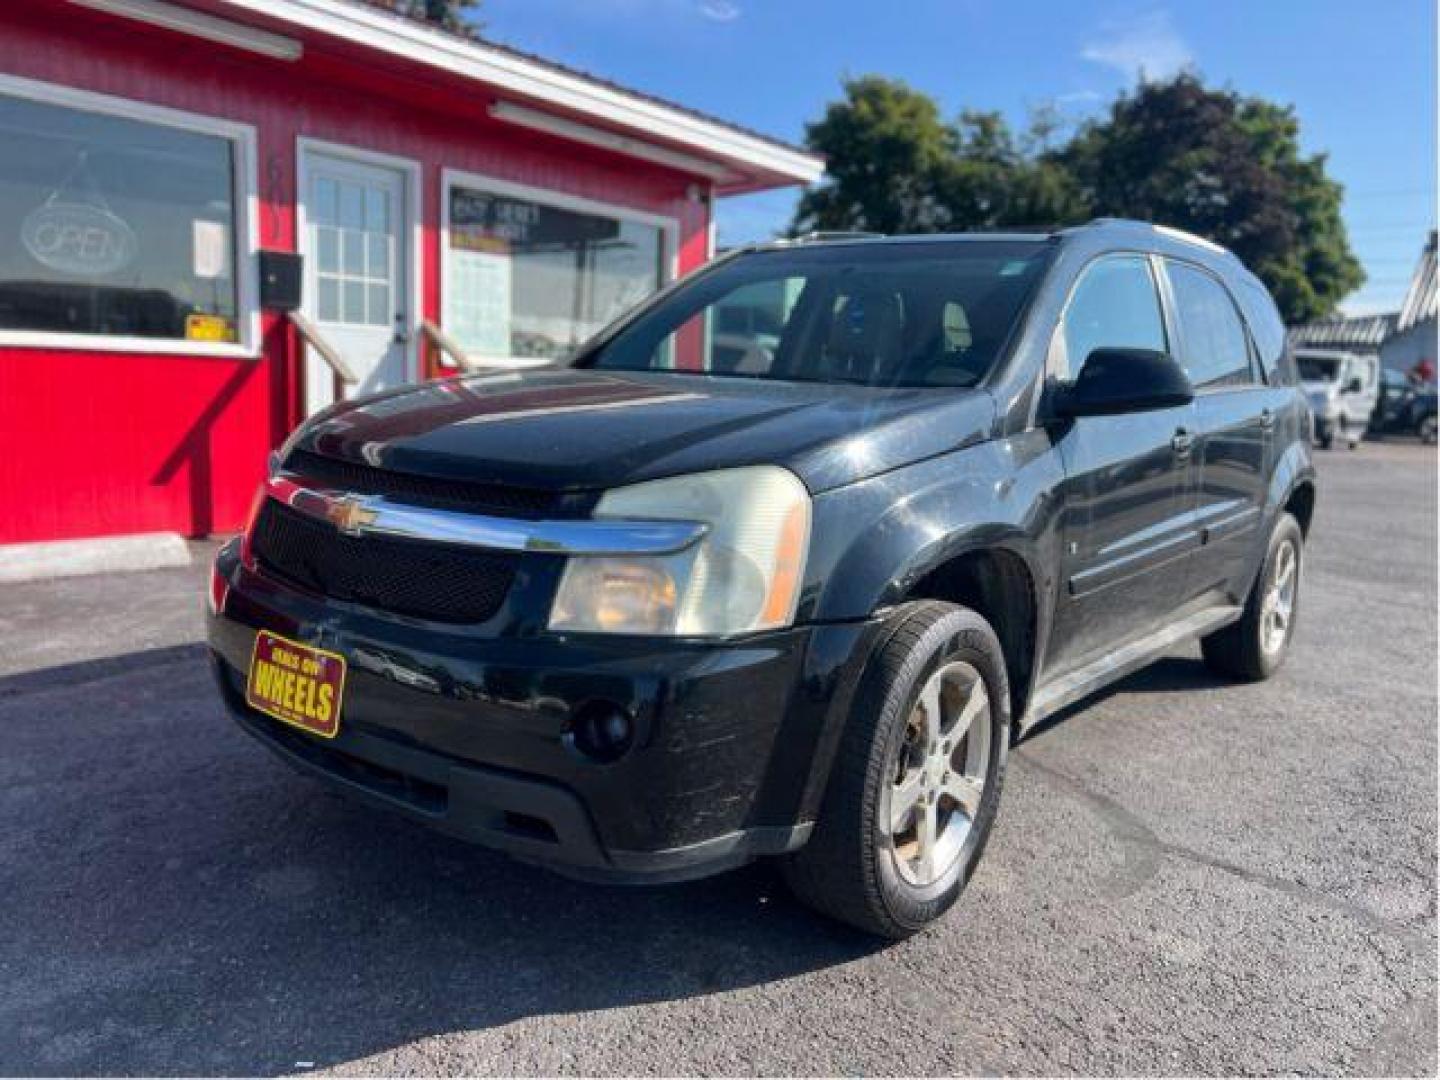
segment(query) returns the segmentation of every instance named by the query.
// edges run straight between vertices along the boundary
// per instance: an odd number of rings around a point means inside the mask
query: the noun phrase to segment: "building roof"
[[[508,54],[520,60],[542,66],[558,73],[589,81],[617,92],[686,114],[709,123],[715,124],[794,153],[812,156],[810,151],[793,143],[768,135],[746,126],[653,94],[623,85],[598,74],[568,65],[485,37],[483,33],[465,33],[438,27],[429,21],[396,10],[396,0],[350,0],[355,3],[377,8],[390,15],[483,47]]]
[[[397,13],[384,0],[178,0],[185,5],[232,19],[260,22],[297,37],[329,39],[431,69],[442,76],[470,81],[485,86],[492,116],[555,136],[658,162],[712,180],[718,193],[753,191],[813,182],[823,173],[824,159],[784,141],[524,52]],[[134,15],[139,4],[153,5],[153,0],[80,0],[88,5]]]
[[[1437,307],[1440,303],[1437,299],[1437,233],[1433,229],[1429,234],[1407,292],[1398,317],[1397,332],[1403,332],[1426,320],[1434,320],[1437,316]]]
[[[1291,328],[1289,334],[1292,344],[1297,347],[1348,349],[1352,351],[1377,352],[1388,338],[1397,333],[1402,333],[1427,320],[1435,320],[1440,303],[1437,299],[1437,233],[1431,229],[1399,312],[1348,317],[1338,316]]]
[[[1377,352],[1382,344],[1395,330],[1398,317],[1396,312],[1375,315],[1330,318],[1291,328],[1289,337],[1295,347],[1337,348],[1366,352]]]

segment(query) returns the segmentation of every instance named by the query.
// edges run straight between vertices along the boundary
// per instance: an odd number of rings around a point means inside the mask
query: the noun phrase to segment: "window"
[[[1001,351],[1050,255],[1048,245],[1020,240],[798,246],[748,254],[723,263],[685,283],[580,362],[607,370],[673,370],[721,376],[888,386],[941,387],[972,386],[985,376]]]
[[[395,278],[395,254],[388,193],[382,188],[322,175],[314,177],[311,211],[314,219],[317,299],[317,316],[321,321],[356,325],[389,326],[396,316],[390,289]]]
[[[1250,382],[1250,356],[1247,338],[1234,303],[1222,285],[1211,275],[1192,266],[1167,260],[1167,269],[1175,299],[1176,312],[1183,352],[1182,364],[1195,388]]]
[[[1285,362],[1287,339],[1284,324],[1273,300],[1263,287],[1252,279],[1243,281],[1244,286],[1239,297],[1266,376],[1273,377]]]
[[[1097,348],[1129,348],[1165,351],[1167,347],[1161,311],[1149,260],[1139,255],[1102,257],[1085,270],[1069,301],[1052,352],[1053,375],[1068,382],[1076,377],[1086,358]]]
[[[21,93],[43,94],[45,101],[6,92],[20,82],[6,80],[0,90],[0,232],[0,333],[90,335],[164,343],[243,343],[248,337],[244,323],[248,290],[242,287],[240,251],[248,251],[237,206],[237,177],[248,154],[233,126],[216,122],[214,134],[205,123],[66,89],[25,84]]]
[[[709,313],[711,324],[709,355],[703,365],[708,370],[726,374],[762,374],[770,371],[785,322],[789,317],[804,285],[804,278],[780,278],[742,286],[716,303]]]
[[[447,190],[447,248],[445,254],[444,319],[446,329],[468,351],[491,357],[560,358],[657,289],[665,281],[666,234],[659,222],[591,207],[574,200],[523,195],[497,182],[467,179],[451,183]]]

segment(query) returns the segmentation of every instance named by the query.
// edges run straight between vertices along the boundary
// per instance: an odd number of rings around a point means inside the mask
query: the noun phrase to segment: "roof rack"
[[[886,238],[887,234],[874,231],[818,230],[806,233],[792,239],[792,243],[806,243],[847,240]]]
[[[1115,217],[1099,217],[1087,222],[1086,227],[1120,226],[1147,230],[1180,242],[1192,244],[1221,255],[1232,255],[1227,248],[1209,239],[1176,227],[1131,219]]]

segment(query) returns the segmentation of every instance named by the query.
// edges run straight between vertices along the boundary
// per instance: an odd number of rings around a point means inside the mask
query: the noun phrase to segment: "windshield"
[[[577,359],[577,366],[629,371],[672,371],[742,378],[909,387],[972,387],[991,369],[1052,249],[1040,242],[996,240],[798,247],[745,254],[720,264],[666,295],[615,335]]]
[[[1341,361],[1335,358],[1328,358],[1297,356],[1296,361],[1300,376],[1303,381],[1318,382],[1331,382],[1337,380]]]

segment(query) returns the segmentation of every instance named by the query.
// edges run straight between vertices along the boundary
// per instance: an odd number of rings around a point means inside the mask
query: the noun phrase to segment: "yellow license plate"
[[[256,635],[247,683],[246,700],[251,707],[288,724],[325,738],[333,738],[338,732],[347,661],[340,655],[290,640],[266,630],[260,630]]]

